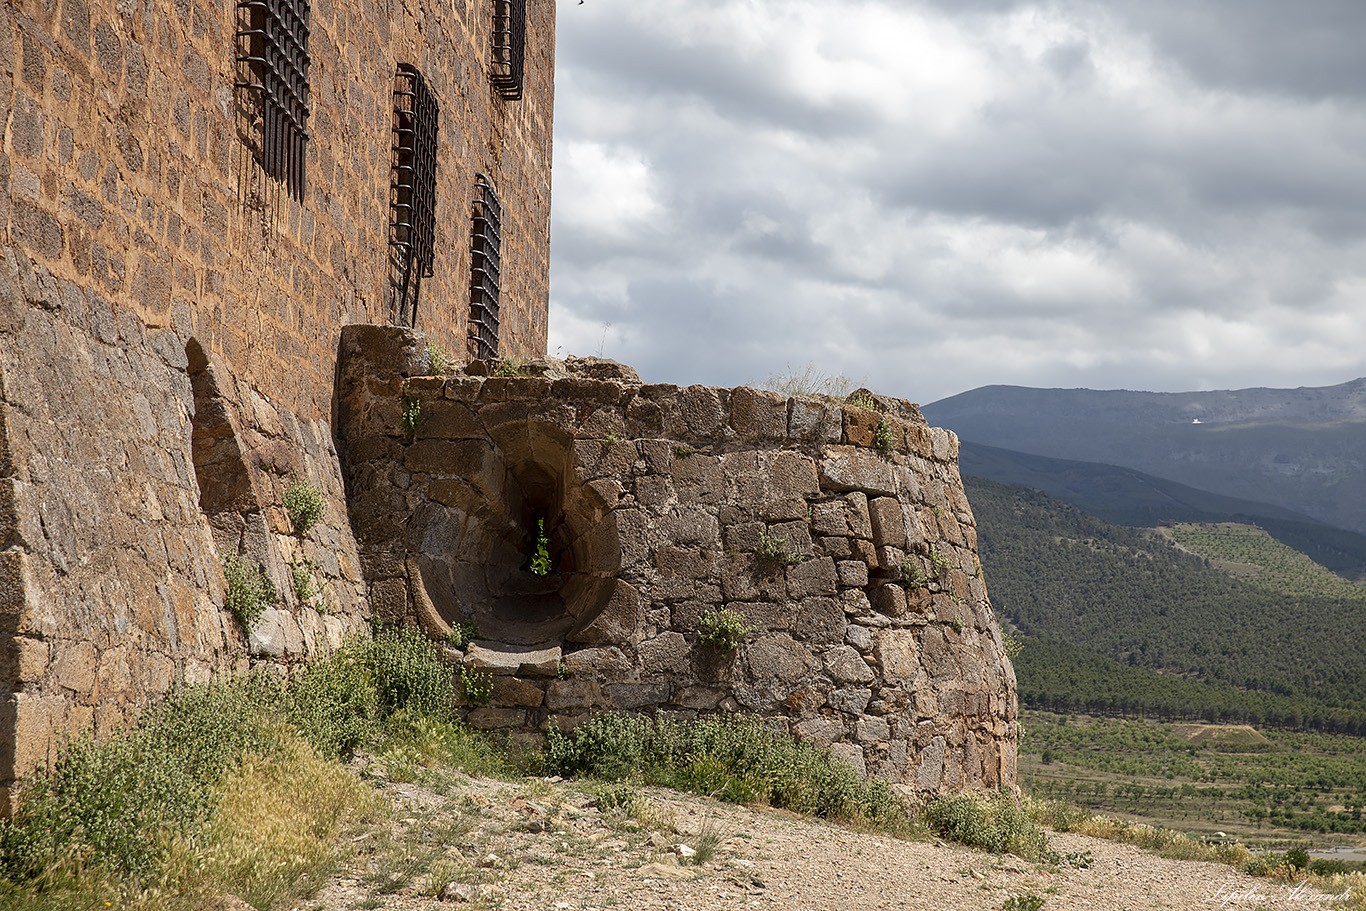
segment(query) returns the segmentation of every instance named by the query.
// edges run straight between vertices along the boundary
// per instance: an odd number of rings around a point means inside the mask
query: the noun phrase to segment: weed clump
[[[267,606],[277,602],[279,596],[261,569],[236,556],[228,555],[221,560],[226,584],[224,606],[238,621],[244,630],[251,631]]]
[[[298,534],[303,534],[316,525],[325,516],[325,504],[321,491],[308,480],[295,476],[287,488],[283,497],[282,504]]]
[[[637,777],[647,784],[706,794],[737,804],[761,803],[834,820],[873,825],[894,831],[910,829],[911,823],[904,804],[883,780],[861,780],[853,768],[813,745],[794,740],[752,718],[728,716],[705,717],[690,721],[609,713],[596,716],[567,734],[550,730],[545,765],[557,775],[592,777],[612,782]]]
[[[759,540],[753,551],[756,556],[763,560],[783,565],[796,565],[802,563],[807,557],[793,550],[789,550],[786,539],[770,535],[767,531],[760,531]]]
[[[723,652],[733,652],[754,628],[746,623],[743,615],[729,608],[705,611],[700,617],[698,624],[700,642]]]
[[[925,809],[925,821],[934,833],[946,839],[995,853],[1012,853],[1026,860],[1056,862],[1057,856],[1049,847],[1046,832],[1029,815],[1014,795],[1004,790],[991,794],[962,794],[934,799]]]

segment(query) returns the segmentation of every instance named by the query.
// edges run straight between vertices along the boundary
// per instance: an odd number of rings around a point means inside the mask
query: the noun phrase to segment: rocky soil
[[[1223,865],[1165,859],[1125,845],[1069,834],[1052,834],[1052,846],[1072,862],[1053,867],[932,841],[909,841],[855,831],[770,810],[753,810],[672,792],[535,779],[513,783],[484,779],[425,776],[424,784],[390,783],[384,786],[396,809],[388,827],[358,837],[356,858],[295,910],[501,908],[510,911],[582,911],[619,908],[643,911],[710,911],[714,909],[897,909],[901,911],[999,911],[1004,907],[1063,909],[1308,909],[1331,906],[1330,897],[1243,875]],[[1043,905],[1027,904],[1028,895],[1042,899]],[[626,797],[626,808],[611,806]]]

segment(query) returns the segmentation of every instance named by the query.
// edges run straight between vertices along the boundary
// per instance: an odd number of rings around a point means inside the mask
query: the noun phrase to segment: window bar
[[[398,68],[394,95],[392,197],[393,218],[390,242],[398,251],[401,275],[396,307],[400,320],[410,326],[416,327],[416,311],[422,277],[433,275],[434,223],[436,176],[436,143],[439,124],[439,106],[416,67],[400,63]]]
[[[491,81],[502,97],[511,100],[522,98],[524,68],[526,17],[526,0],[495,0],[493,14]]]
[[[481,174],[476,179],[476,197],[474,202],[471,267],[471,301],[468,332],[468,350],[470,359],[492,360],[498,358],[499,338],[501,224],[501,208],[495,192],[487,178]]]
[[[296,200],[302,201],[305,183],[310,57],[307,50],[309,33],[309,0],[237,0],[237,39],[239,78],[234,86],[254,95],[261,120],[261,145],[257,154],[260,165],[274,179],[284,182]]]

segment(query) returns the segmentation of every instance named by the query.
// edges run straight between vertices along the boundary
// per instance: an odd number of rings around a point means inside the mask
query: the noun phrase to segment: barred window
[[[302,201],[304,191],[309,89],[309,0],[238,0],[236,34],[236,89],[245,94],[250,122],[249,139],[254,157],[267,174],[285,184],[293,197]]]
[[[503,98],[513,100],[522,98],[525,48],[526,16],[526,0],[494,0],[490,80]]]
[[[433,275],[434,219],[437,163],[436,156],[439,108],[419,70],[408,64],[399,64],[395,83],[393,117],[393,161],[390,193],[392,213],[390,243],[394,253],[395,310],[400,323],[415,327],[421,279]]]
[[[472,359],[492,360],[498,357],[499,339],[501,208],[495,192],[487,178],[482,174],[477,176],[473,215],[471,270],[471,301],[468,325],[468,356]]]

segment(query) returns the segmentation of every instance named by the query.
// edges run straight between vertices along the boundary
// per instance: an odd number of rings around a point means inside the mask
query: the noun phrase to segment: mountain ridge
[[[1211,493],[1281,507],[1339,528],[1366,533],[1366,377],[1333,386],[1286,389],[1259,388],[1205,392],[1157,393],[1122,390],[1052,389],[998,385],[981,387],[921,407],[930,422],[954,431],[965,442],[1044,457],[1120,466]]]

